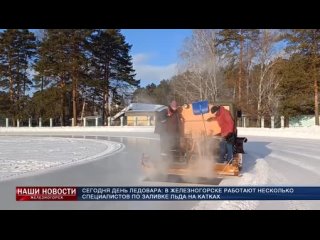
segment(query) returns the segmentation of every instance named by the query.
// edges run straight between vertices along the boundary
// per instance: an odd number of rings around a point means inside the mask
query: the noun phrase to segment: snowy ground
[[[100,126],[98,127],[34,127],[10,127],[8,128],[4,127],[0,127],[0,135],[23,134],[31,134],[48,133],[52,134],[57,133],[69,133],[67,134],[79,133],[81,132],[86,134],[91,133],[97,134],[104,133],[104,134],[111,133],[154,133],[154,126],[138,126],[140,127],[129,126],[119,127],[121,126],[104,127]],[[238,130],[239,135],[245,135],[279,137],[297,138],[320,139],[320,126],[314,126],[312,127],[306,127],[284,128],[276,128],[272,129],[268,128],[245,128],[239,127]]]
[[[108,126],[86,127],[80,127],[78,126],[74,127],[70,127],[65,127],[13,127],[0,127],[0,133],[42,133],[47,132],[45,133],[63,132],[67,133],[80,132],[154,132],[154,127],[152,126],[141,126],[137,127],[129,126],[114,126],[108,127]]]
[[[0,160],[4,162],[5,167],[14,173],[15,163],[27,172],[30,164],[26,164],[26,160],[36,162],[31,164],[33,170],[59,165],[76,163],[80,159],[91,158],[92,154],[100,154],[101,158],[68,168],[62,168],[55,171],[50,171],[45,174],[28,176],[23,178],[0,182],[0,209],[195,209],[200,210],[217,209],[221,210],[236,209],[320,209],[320,201],[236,201],[166,202],[162,201],[140,202],[123,202],[119,201],[109,202],[36,202],[16,203],[15,198],[15,186],[45,186],[49,185],[62,186],[123,186],[160,185],[169,186],[178,185],[188,186],[188,184],[160,183],[148,182],[143,181],[143,175],[140,164],[140,159],[143,152],[154,154],[158,151],[159,144],[157,135],[152,134],[151,128],[139,128],[139,131],[134,132],[130,129],[114,132],[98,131],[74,132],[70,133],[60,130],[61,132],[50,132],[52,136],[63,135],[71,137],[81,137],[86,134],[86,139],[67,138],[57,141],[57,138],[0,136],[0,152],[7,155],[0,154]],[[259,129],[239,128],[239,136],[245,136],[249,139],[245,146],[246,155],[241,177],[228,177],[216,182],[221,186],[320,186],[320,140],[320,127],[312,127],[310,128],[276,129]],[[112,141],[127,146],[123,151],[118,151],[115,155],[103,157],[103,143]],[[33,147],[43,144],[47,150],[43,151],[36,148],[27,148],[28,141]],[[101,145],[92,143],[87,137],[95,138]],[[1,134],[12,135],[23,134],[18,132],[7,132]],[[38,132],[37,136],[43,134],[48,135],[48,132]],[[23,141],[17,148],[15,141]],[[69,144],[69,150],[61,151]],[[55,160],[51,160],[50,156],[56,156]],[[87,147],[86,152],[80,147]],[[73,155],[75,152],[84,156]],[[34,133],[23,132],[25,135]]]
[[[255,136],[276,137],[281,137],[298,139],[302,138],[313,139],[320,139],[320,126],[315,126],[311,127],[304,127],[282,128],[276,128],[272,129],[266,128],[238,128],[238,131],[239,135],[250,136]]]
[[[306,139],[279,138],[271,137],[264,137],[250,136],[248,142],[245,147],[246,150],[244,166],[241,177],[237,178],[227,178],[222,181],[220,186],[309,186],[319,186],[320,182],[320,142],[316,140]],[[320,209],[319,201],[234,201],[212,202],[204,201],[197,204],[193,209],[240,209],[244,210],[255,209]]]

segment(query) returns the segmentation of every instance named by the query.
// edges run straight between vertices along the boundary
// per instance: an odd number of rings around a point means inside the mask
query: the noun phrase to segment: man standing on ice
[[[233,159],[233,147],[235,143],[235,126],[234,121],[231,115],[231,113],[222,106],[213,106],[211,109],[211,113],[214,114],[213,119],[217,121],[221,129],[221,132],[222,133],[218,134],[222,136],[222,140],[220,143],[220,161],[224,161],[225,159],[230,164]],[[207,120],[212,120],[212,117]],[[225,158],[226,153],[227,155],[226,159]]]
[[[174,99],[170,104],[167,109],[166,115],[160,118],[157,125],[156,124],[155,133],[156,133],[160,134],[161,156],[165,156],[171,151],[177,151],[180,147],[180,121],[179,108],[177,103]]]

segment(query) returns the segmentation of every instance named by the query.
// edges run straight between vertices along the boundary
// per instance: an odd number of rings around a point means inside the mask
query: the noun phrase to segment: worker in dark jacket
[[[155,129],[155,132],[160,134],[161,155],[166,155],[171,151],[175,151],[179,149],[180,145],[180,114],[178,110],[178,106],[176,101],[174,99],[170,104],[167,109],[166,115],[157,121],[158,125]]]
[[[221,129],[221,133],[220,134],[223,138],[220,144],[220,160],[222,161],[226,160],[228,163],[232,163],[231,162],[233,158],[233,146],[235,143],[235,126],[234,121],[231,115],[230,111],[226,110],[223,106],[213,106],[211,109],[211,113],[214,114],[214,118],[218,123]],[[227,155],[226,159],[225,158],[225,154],[228,154]]]

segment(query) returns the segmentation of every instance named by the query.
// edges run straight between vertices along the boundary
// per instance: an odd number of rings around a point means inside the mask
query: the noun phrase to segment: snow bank
[[[100,126],[98,127],[7,127],[9,128],[4,127],[0,127],[0,133],[21,132],[154,132],[154,126],[138,126],[140,127],[126,126],[121,127],[119,126],[114,126],[110,127],[104,126]]]
[[[241,178],[238,179],[236,186],[262,186],[267,184],[268,180],[268,169],[269,171],[268,164],[262,159],[257,159],[253,169],[250,171],[243,174]],[[259,203],[258,201],[200,201],[197,205],[192,208],[192,210],[211,210],[215,209],[220,210],[252,210],[256,209]],[[229,183],[225,186],[230,186],[234,185]],[[219,185],[222,186],[224,185]]]
[[[255,136],[279,137],[290,138],[303,138],[316,139],[320,139],[320,126],[312,126],[312,127],[280,128],[276,128],[272,129],[268,128],[243,128],[239,127],[238,130],[238,135],[241,136],[246,136],[250,135]]]
[[[98,127],[29,127],[19,127],[21,128],[13,127],[6,128],[4,127],[0,127],[0,133],[35,133],[40,132],[47,133],[64,132],[62,133],[75,132],[101,132],[99,133],[108,132],[139,132],[154,133],[154,126],[136,126],[138,127],[130,126],[122,126],[124,127],[117,126],[113,126],[109,127],[105,126],[100,126]],[[320,126],[313,126],[311,127],[303,127],[281,128],[276,128],[272,129],[268,128],[246,128],[238,127],[238,136],[263,136],[276,137],[295,138],[299,138],[320,139]]]
[[[13,132],[17,133],[22,132],[75,132],[154,132],[154,126],[140,126],[136,127],[130,126],[115,126],[107,127],[109,126],[88,127],[81,127],[75,126],[77,127],[18,127],[7,127],[9,128],[4,127],[0,127],[0,133],[9,133]]]

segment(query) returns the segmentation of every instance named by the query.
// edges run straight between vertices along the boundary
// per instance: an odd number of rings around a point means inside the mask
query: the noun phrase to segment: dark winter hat
[[[213,113],[217,112],[220,108],[220,106],[216,105],[211,108],[211,113]]]

